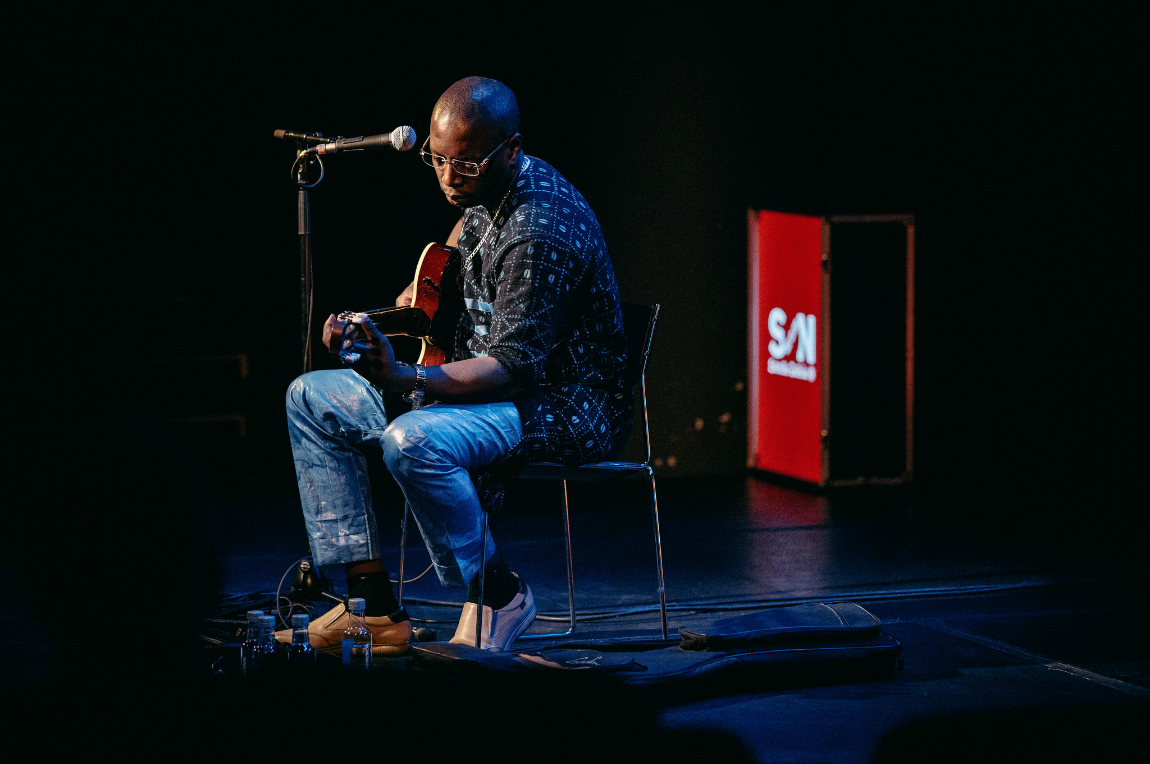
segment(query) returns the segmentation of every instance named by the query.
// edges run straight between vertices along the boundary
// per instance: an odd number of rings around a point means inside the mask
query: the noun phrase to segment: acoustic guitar
[[[384,335],[401,335],[419,338],[423,343],[417,363],[425,366],[440,365],[446,362],[453,348],[458,317],[463,307],[460,273],[461,260],[458,249],[432,242],[424,248],[416,267],[414,300],[411,305],[366,311],[344,311],[333,321],[329,352],[349,364],[357,362],[360,356],[353,345],[361,338],[362,328],[352,319],[361,314],[366,314]]]

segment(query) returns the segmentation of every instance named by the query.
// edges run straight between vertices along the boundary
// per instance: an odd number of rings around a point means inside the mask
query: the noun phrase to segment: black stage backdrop
[[[282,391],[298,371],[298,251],[291,146],[271,136],[276,128],[360,136],[411,124],[423,141],[433,102],[452,81],[475,73],[503,80],[518,94],[526,150],[553,163],[585,194],[602,223],[626,300],[662,302],[665,310],[650,370],[653,447],[667,477],[736,474],[745,464],[746,208],[913,212],[918,217],[917,467],[919,504],[933,512],[1002,526],[1136,527],[1132,476],[1142,469],[1143,384],[1136,384],[1143,310],[1135,266],[1145,254],[1140,170],[1145,165],[1143,17],[1135,4],[732,4],[226,4],[41,3],[8,15],[4,48],[6,400],[21,426],[51,431],[66,453],[57,474],[100,442],[101,421],[138,414],[184,422],[188,439],[222,476],[219,490],[291,493],[294,489],[282,415]],[[313,196],[317,324],[331,311],[389,305],[406,282],[424,243],[445,238],[455,218],[414,151],[334,156]]]

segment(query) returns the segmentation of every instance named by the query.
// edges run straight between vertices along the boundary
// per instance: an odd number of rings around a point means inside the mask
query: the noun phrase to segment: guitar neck
[[[431,333],[431,319],[421,308],[410,306],[402,306],[382,309],[363,311],[384,335],[399,335],[415,337],[424,337]]]

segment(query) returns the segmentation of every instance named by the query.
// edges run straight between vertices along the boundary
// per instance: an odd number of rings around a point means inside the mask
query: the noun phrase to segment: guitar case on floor
[[[881,631],[881,621],[862,607],[848,602],[797,605],[717,620],[702,628],[681,629],[678,644],[659,639],[566,641],[537,647],[522,643],[506,652],[482,651],[470,646],[439,642],[414,644],[412,655],[414,665],[431,671],[464,675],[488,672],[541,676],[546,674],[602,677],[607,681],[634,686],[704,684],[711,680],[722,681],[726,689],[760,689],[765,686],[796,686],[840,683],[889,677],[900,669],[901,643]]]

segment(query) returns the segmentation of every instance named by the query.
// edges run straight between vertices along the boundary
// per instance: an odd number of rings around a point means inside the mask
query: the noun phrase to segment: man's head
[[[449,161],[436,170],[439,183],[449,202],[461,208],[484,205],[493,213],[509,186],[521,149],[521,140],[518,134],[519,113],[516,99],[511,90],[498,81],[480,77],[469,77],[453,84],[438,100],[433,110],[429,136],[423,150],[450,159],[482,164],[479,176],[464,175]]]

